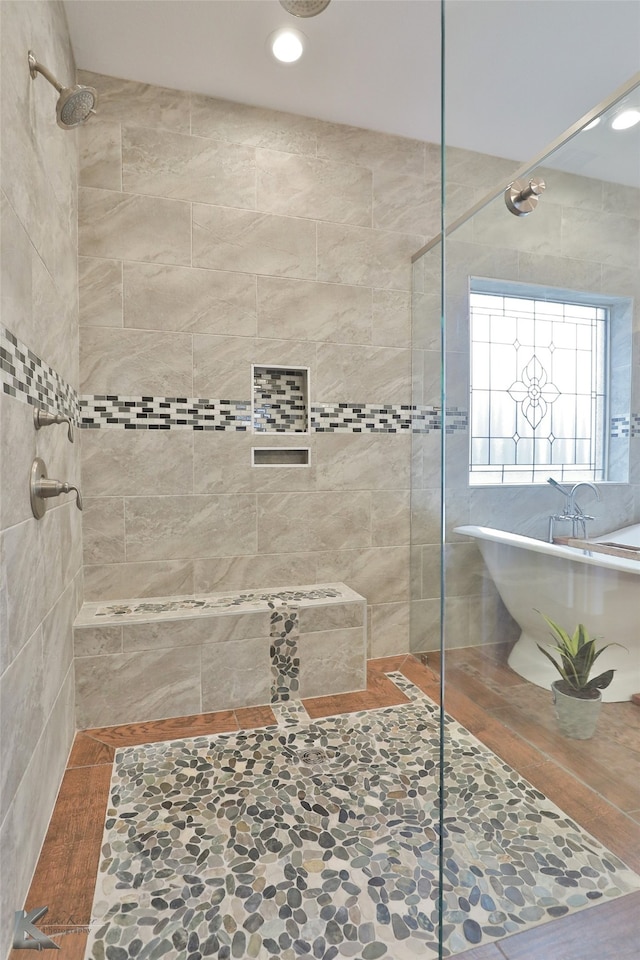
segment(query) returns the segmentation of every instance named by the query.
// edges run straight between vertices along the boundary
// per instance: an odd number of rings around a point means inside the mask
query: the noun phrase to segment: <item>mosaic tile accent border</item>
[[[274,705],[278,726],[117,750],[85,960],[120,960],[167,955],[180,960],[199,956],[293,960],[304,954],[322,960],[353,956],[367,960],[438,956],[438,707],[399,673],[389,677],[412,698],[408,704],[311,721],[287,704]],[[444,958],[639,889],[640,877],[449,716],[447,720],[444,923]]]
[[[308,422],[306,398],[306,371],[299,369],[283,369],[260,366],[253,367],[254,394],[253,423],[255,432],[276,433],[290,432],[295,433],[306,433],[308,429]]]
[[[77,391],[55,371],[6,328],[0,326],[0,380],[4,393],[30,405],[40,407],[50,412],[61,413],[69,417],[78,425],[80,421],[79,397]]]
[[[174,613],[179,613],[182,617],[206,615],[212,611],[234,608],[240,611],[271,608],[275,605],[284,606],[288,603],[298,604],[305,601],[320,601],[328,599],[362,600],[364,599],[347,588],[343,590],[334,586],[319,586],[268,591],[248,592],[228,595],[183,597],[154,600],[134,600],[127,602],[101,605],[97,604],[86,604],[83,608],[83,616],[76,621],[76,625],[88,626],[96,618],[119,619],[141,618],[151,620],[164,617],[170,619]]]
[[[298,609],[284,602],[277,605],[269,603],[271,609],[270,620],[270,653],[272,678],[271,691],[271,704],[286,701],[299,692],[300,658],[298,654],[300,634]]]
[[[80,398],[81,426],[87,429],[114,427],[132,430],[188,428],[196,430],[251,432],[251,401],[154,397],[110,396],[84,396]],[[440,429],[441,418],[439,408],[432,406],[363,404],[352,403],[317,403],[310,406],[310,431],[320,433],[427,433]],[[450,433],[468,430],[468,412],[451,407],[447,412],[446,432]],[[257,430],[258,433],[275,432],[304,432],[277,426],[275,430]]]

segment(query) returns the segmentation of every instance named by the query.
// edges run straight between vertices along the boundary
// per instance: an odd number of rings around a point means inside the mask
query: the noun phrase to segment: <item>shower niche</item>
[[[270,365],[252,364],[252,408],[251,415],[252,429],[255,434],[273,436],[310,435],[309,389],[309,369],[305,367],[294,367],[286,365]],[[252,448],[252,467],[267,466],[309,466],[310,460],[309,447],[278,446],[274,447]]]

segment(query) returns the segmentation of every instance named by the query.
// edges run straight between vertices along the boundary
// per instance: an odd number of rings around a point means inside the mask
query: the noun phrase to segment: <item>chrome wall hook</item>
[[[546,188],[545,180],[535,178],[531,178],[527,181],[521,180],[515,180],[506,188],[504,196],[506,205],[510,212],[517,216],[525,216],[532,212],[537,205],[540,196]]]
[[[65,481],[60,481],[48,478],[46,465],[41,458],[35,458],[32,464],[30,474],[30,498],[33,515],[37,519],[41,519],[46,511],[46,500],[63,494],[75,491],[77,508],[82,511],[83,507],[82,495],[78,487]]]
[[[74,443],[73,426],[71,418],[62,414],[54,414],[37,407],[33,411],[34,426],[36,430],[49,425],[64,423],[68,423],[68,438],[70,442]]]

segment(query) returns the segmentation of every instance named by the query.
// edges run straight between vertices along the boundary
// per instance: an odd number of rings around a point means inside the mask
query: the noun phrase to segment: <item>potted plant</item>
[[[602,701],[601,691],[607,688],[613,679],[614,670],[610,669],[590,679],[590,674],[595,660],[613,643],[596,648],[596,637],[590,637],[584,624],[579,624],[572,635],[543,614],[541,614],[551,630],[555,644],[552,648],[559,656],[559,661],[547,650],[538,644],[538,648],[551,662],[562,677],[551,684],[556,716],[560,730],[565,736],[576,739],[589,739],[594,733]]]

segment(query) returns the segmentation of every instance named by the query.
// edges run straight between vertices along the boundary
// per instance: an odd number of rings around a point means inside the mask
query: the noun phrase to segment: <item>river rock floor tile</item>
[[[241,958],[296,960],[300,957],[402,960],[438,956],[439,822],[439,708],[399,673],[389,675],[410,699],[408,704],[314,720],[281,708],[280,724],[251,730],[125,748],[117,751],[92,915],[86,960]],[[640,878],[456,722],[447,717],[444,773],[446,794],[443,837],[443,957],[449,956],[640,888]]]

